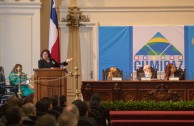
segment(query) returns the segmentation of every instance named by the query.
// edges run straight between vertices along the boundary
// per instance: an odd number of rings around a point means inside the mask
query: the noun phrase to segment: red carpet
[[[113,126],[129,126],[127,125],[136,126],[175,126],[194,126],[194,112],[192,111],[112,111],[110,112],[111,124]]]

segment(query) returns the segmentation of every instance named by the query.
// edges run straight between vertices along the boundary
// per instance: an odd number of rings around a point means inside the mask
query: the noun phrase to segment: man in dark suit
[[[3,94],[5,90],[4,88],[5,84],[5,80],[4,71],[2,66],[0,66],[0,94]]]
[[[4,71],[2,66],[0,66],[0,84],[5,84],[5,80]]]
[[[5,78],[4,74],[0,72],[0,84],[5,84]]]

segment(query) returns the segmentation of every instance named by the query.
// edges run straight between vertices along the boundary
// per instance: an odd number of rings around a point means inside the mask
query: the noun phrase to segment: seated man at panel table
[[[145,65],[143,68],[143,72],[141,67],[139,70],[138,79],[138,80],[142,80],[144,78],[151,78],[149,79],[153,78],[153,73],[152,75],[151,67],[149,65]]]
[[[145,78],[146,77],[152,78],[152,76],[151,67],[149,65],[145,65],[143,68]]]

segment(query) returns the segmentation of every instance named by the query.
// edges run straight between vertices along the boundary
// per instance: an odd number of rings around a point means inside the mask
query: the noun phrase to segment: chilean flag
[[[55,0],[51,0],[51,5],[50,20],[49,35],[49,49],[51,53],[51,57],[58,62],[60,62],[60,46],[59,39],[58,24],[57,14],[56,11]]]

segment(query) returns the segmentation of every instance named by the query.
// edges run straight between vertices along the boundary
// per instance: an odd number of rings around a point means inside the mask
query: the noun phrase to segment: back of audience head
[[[49,114],[46,114],[37,119],[36,124],[36,126],[56,126],[56,120],[54,116]]]
[[[66,96],[63,95],[59,97],[60,105],[60,107],[65,107],[67,103],[67,99]]]
[[[76,100],[71,103],[75,105],[76,105],[79,111],[79,116],[82,117],[87,117],[88,115],[88,107],[86,103],[80,100]]]
[[[20,109],[23,103],[23,100],[19,98],[14,95],[13,95],[9,97],[6,102],[5,107],[6,105],[6,110],[14,106],[20,107]]]
[[[70,111],[68,111],[64,109],[63,112],[58,119],[58,126],[77,126],[78,122],[78,119],[75,114]]]
[[[32,103],[28,102],[29,103],[24,104],[22,107],[23,114],[26,116],[35,116],[35,107]]]
[[[90,106],[94,106],[99,107],[100,105],[100,103],[96,100],[90,100]]]
[[[21,125],[22,123],[22,112],[20,108],[16,106],[9,108],[6,113],[7,125],[10,124],[8,125],[13,124],[17,124]]]
[[[47,112],[52,109],[52,103],[50,98],[46,97],[45,97],[41,99],[39,99],[41,100],[36,103],[36,110],[40,112]]]
[[[93,93],[90,100],[96,100],[100,102],[100,95],[98,93],[94,93],[94,95]]]
[[[90,105],[95,106],[99,106],[100,104],[100,95],[96,93],[94,93],[91,97],[90,101]]]
[[[31,96],[26,96],[28,97],[24,97],[23,100],[23,104],[25,104],[29,102],[33,103],[33,97]]]
[[[63,109],[63,113],[67,111],[70,112],[72,112],[77,118],[78,120],[79,116],[79,110],[76,105],[72,104],[70,105],[69,105]]]
[[[54,107],[58,107],[58,97],[59,96],[55,95],[51,97],[52,105]]]

